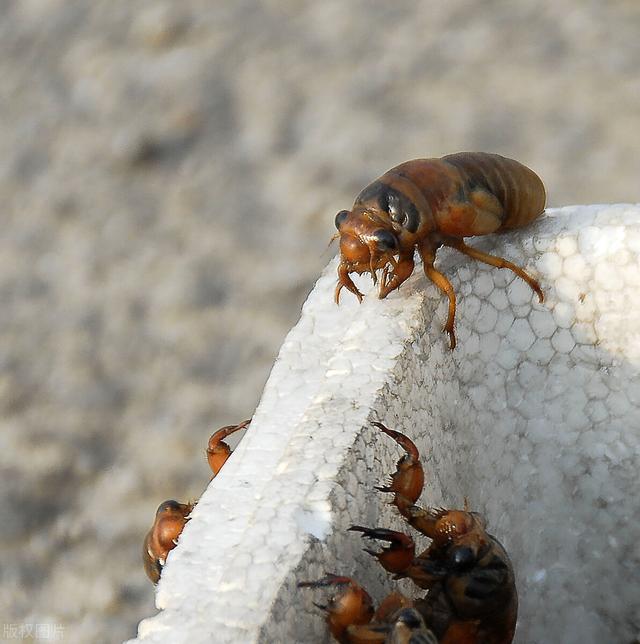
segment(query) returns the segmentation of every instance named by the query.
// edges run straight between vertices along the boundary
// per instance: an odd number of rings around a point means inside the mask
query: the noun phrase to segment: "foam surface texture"
[[[369,278],[356,281],[366,295],[362,304],[344,290],[339,308],[333,302],[336,262],[329,265],[306,302],[300,320],[284,342],[249,430],[229,462],[203,495],[166,566],[156,596],[161,613],[140,623],[138,643],[329,642],[321,613],[310,602],[325,600],[322,591],[298,590],[295,582],[321,577],[325,571],[355,576],[378,601],[395,585],[362,550],[363,540],[346,529],[352,524],[402,527],[386,496],[373,490],[393,471],[401,452],[396,444],[370,425],[376,419],[410,436],[420,448],[427,476],[421,504],[461,508],[466,497],[471,508],[485,515],[490,530],[508,549],[516,570],[521,604],[516,643],[556,642],[589,644],[630,640],[640,632],[638,485],[640,466],[640,207],[627,205],[554,208],[532,227],[503,236],[471,240],[472,245],[515,262],[540,280],[546,299],[542,305],[528,286],[510,272],[486,266],[447,249],[438,251],[439,267],[450,278],[458,297],[456,328],[458,346],[452,353],[443,330],[447,301],[418,269],[401,289],[380,302]]]

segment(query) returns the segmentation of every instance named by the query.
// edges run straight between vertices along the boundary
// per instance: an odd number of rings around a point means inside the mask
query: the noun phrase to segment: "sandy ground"
[[[153,591],[140,566],[141,541],[158,504],[166,498],[196,499],[209,479],[202,449],[213,428],[251,415],[280,344],[330,252],[326,249],[336,211],[350,206],[357,191],[385,170],[406,159],[477,149],[510,155],[532,166],[546,181],[550,204],[637,201],[640,170],[640,8],[635,1],[439,2],[251,1],[5,0],[0,7],[0,432],[0,632],[6,640],[29,625],[50,624],[69,642],[115,642],[135,634],[137,620],[153,612]]]

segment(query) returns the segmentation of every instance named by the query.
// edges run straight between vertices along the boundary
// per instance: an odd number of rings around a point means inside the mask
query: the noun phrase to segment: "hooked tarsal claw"
[[[400,432],[390,429],[380,422],[372,421],[372,424],[395,440],[411,457],[417,461],[419,461],[420,455],[415,443],[405,435]]]
[[[334,300],[337,306],[340,302],[340,293],[343,287],[345,287],[356,296],[359,302],[362,303],[363,298],[363,294],[358,290],[351,281],[352,289],[348,284],[338,283],[335,290],[334,296]]]
[[[388,486],[374,486],[374,489],[378,491],[380,491],[384,493],[390,493],[395,491],[390,487]]]
[[[349,275],[349,270],[347,266],[341,263],[338,268],[338,282],[335,289],[334,298],[336,304],[339,305],[340,293],[343,287],[345,287],[359,299],[357,300],[361,303],[363,298],[363,294],[358,289]]]
[[[397,540],[397,533],[394,532],[385,528],[368,528],[361,526],[354,525],[349,528],[349,531],[361,532],[363,537],[366,537],[371,539],[375,539],[392,542]]]
[[[372,549],[364,548],[364,551],[377,559],[380,563],[388,572],[393,573],[403,572],[409,567],[415,556],[415,545],[413,539],[409,536],[400,532],[384,528],[368,528],[360,526],[352,526],[350,530],[363,533],[361,537],[386,542],[390,545],[382,547],[381,551],[377,552]]]
[[[306,581],[298,582],[297,585],[298,588],[316,588],[325,586],[329,585],[325,577],[319,580],[313,581]]]
[[[324,612],[328,611],[328,605],[324,604],[321,604],[316,602],[312,602],[314,606],[321,610],[326,611]]]
[[[297,587],[301,588],[305,587],[314,588],[338,585],[345,585],[351,583],[352,581],[349,577],[339,576],[332,573],[326,573],[324,578],[314,581],[308,581],[298,582]]]

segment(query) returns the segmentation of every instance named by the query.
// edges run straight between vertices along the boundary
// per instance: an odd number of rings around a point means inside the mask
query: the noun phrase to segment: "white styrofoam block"
[[[527,230],[471,242],[494,254],[504,256],[539,277],[546,296],[544,304],[511,272],[488,267],[445,249],[439,252],[440,267],[451,279],[458,296],[456,323],[458,346],[452,353],[442,328],[446,313],[446,300],[418,269],[397,293],[378,301],[367,277],[356,280],[360,288],[370,292],[361,305],[345,291],[339,308],[333,304],[336,261],[331,263],[308,298],[299,321],[282,346],[250,428],[232,458],[203,495],[164,570],[156,597],[161,613],[140,623],[138,643],[328,642],[323,618],[310,602],[322,594],[296,590],[296,581],[316,578],[328,571],[355,576],[378,601],[393,584],[362,549],[361,539],[345,530],[352,524],[401,527],[393,508],[372,488],[394,470],[399,448],[369,424],[375,418],[409,435],[420,447],[427,477],[422,504],[461,508],[464,499],[486,516],[490,530],[506,545],[515,565],[520,596],[517,642],[595,643],[631,640],[640,630],[640,516],[637,491],[640,466],[640,207],[627,205],[554,208]]]

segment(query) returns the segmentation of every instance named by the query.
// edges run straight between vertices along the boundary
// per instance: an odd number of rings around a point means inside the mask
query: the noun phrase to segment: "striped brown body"
[[[544,213],[546,195],[543,183],[534,172],[517,161],[494,154],[476,152],[452,154],[438,159],[419,159],[406,162],[390,170],[364,189],[358,196],[351,211],[340,211],[335,220],[340,240],[341,261],[338,270],[338,283],[335,296],[338,303],[341,288],[345,287],[361,300],[362,296],[351,279],[350,273],[370,273],[377,283],[377,271],[382,271],[378,297],[383,298],[402,284],[413,272],[415,251],[420,254],[426,275],[449,297],[449,318],[445,327],[450,336],[452,349],[455,345],[453,326],[455,310],[455,297],[450,282],[434,268],[435,252],[442,245],[452,247],[476,259],[500,268],[508,268],[527,281],[542,299],[542,292],[537,282],[521,269],[506,260],[489,255],[466,245],[462,238],[501,232],[525,226]]]
[[[450,643],[468,642],[472,644],[510,644],[514,636],[517,622],[518,600],[513,567],[504,547],[492,536],[487,534],[483,525],[478,535],[466,540],[466,544],[462,545],[463,538],[455,539],[444,548],[431,547],[416,558],[410,573],[416,577],[415,582],[419,585],[423,577],[428,577],[428,582],[422,586],[430,590],[425,598],[415,604],[441,642]],[[468,553],[468,560],[461,564],[455,561],[456,553]],[[473,513],[464,513],[477,520]]]

